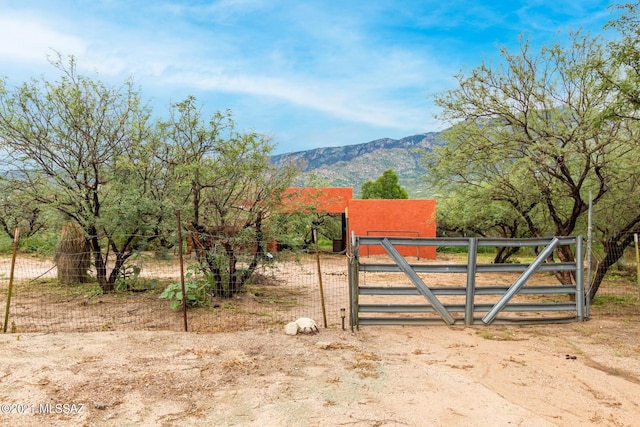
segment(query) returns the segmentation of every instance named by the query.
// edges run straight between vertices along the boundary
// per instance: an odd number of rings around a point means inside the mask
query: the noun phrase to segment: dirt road
[[[0,423],[9,426],[54,425],[119,426],[123,425],[176,426],[242,425],[261,426],[513,426],[633,426],[640,420],[640,326],[634,323],[593,321],[563,325],[512,327],[364,327],[358,333],[326,328],[316,335],[290,337],[279,330],[213,334],[162,332],[114,332],[55,334],[8,334],[0,337],[0,400],[3,405]]]

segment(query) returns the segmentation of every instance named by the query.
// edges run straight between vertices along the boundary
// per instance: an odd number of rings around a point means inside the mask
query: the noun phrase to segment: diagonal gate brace
[[[381,243],[386,251],[399,267],[409,278],[423,296],[430,302],[433,307],[440,315],[447,324],[451,325],[455,324],[455,320],[450,314],[433,293],[420,278],[407,262],[388,239],[384,238]]]
[[[547,258],[552,255],[553,252],[559,243],[559,239],[555,236],[546,248],[545,248],[513,284],[502,297],[482,319],[483,322],[488,325],[492,322],[498,314],[519,291],[527,281],[536,271],[540,265],[544,263]]]

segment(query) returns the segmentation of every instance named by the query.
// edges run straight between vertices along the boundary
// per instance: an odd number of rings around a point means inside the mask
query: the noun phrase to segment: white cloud
[[[86,43],[80,38],[61,33],[53,29],[45,23],[32,15],[4,13],[0,17],[0,41],[0,54],[8,61],[40,62],[44,62],[53,49],[66,54],[80,55],[86,51]]]
[[[354,84],[354,88],[348,88],[348,82],[325,82],[317,79],[301,78],[297,81],[253,75],[228,75],[220,74],[207,76],[202,74],[184,73],[174,75],[167,80],[168,83],[180,85],[189,84],[199,90],[246,94],[258,97],[270,97],[284,100],[296,106],[318,111],[332,116],[339,120],[352,121],[381,127],[402,128],[407,126],[407,121],[414,119],[417,114],[424,113],[423,106],[419,106],[414,110],[406,108],[401,101],[378,99],[367,96],[367,87],[360,87]]]

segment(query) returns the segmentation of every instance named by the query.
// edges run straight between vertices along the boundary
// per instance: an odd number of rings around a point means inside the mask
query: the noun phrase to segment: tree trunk
[[[633,242],[633,232],[625,232],[623,233],[619,233],[604,242],[605,255],[602,261],[598,264],[593,281],[590,285],[589,294],[589,301],[593,300],[609,268],[617,262],[624,254],[625,249]]]
[[[96,277],[99,285],[104,293],[109,293],[114,291],[115,289],[114,283],[110,283],[107,279],[107,273],[106,260],[103,259],[102,252],[95,227],[90,227],[89,230],[91,249],[93,253],[96,270]]]
[[[499,264],[506,263],[510,257],[516,254],[520,249],[519,247],[496,247],[496,254],[493,261],[494,264]]]
[[[115,283],[120,272],[126,261],[132,253],[127,254],[129,255],[118,252],[116,255],[116,261],[112,270],[109,275],[108,282],[114,290],[115,288]]]
[[[225,243],[224,247],[228,261],[228,268],[229,278],[228,283],[225,290],[224,298],[229,298],[236,294],[240,292],[241,287],[238,283],[237,272],[237,258],[233,247],[233,243]]]
[[[569,246],[564,245],[557,248],[556,252],[560,261],[566,263],[571,262],[575,262],[575,258],[573,252]],[[570,271],[557,271],[556,276],[562,285],[573,285],[573,281],[575,273]]]

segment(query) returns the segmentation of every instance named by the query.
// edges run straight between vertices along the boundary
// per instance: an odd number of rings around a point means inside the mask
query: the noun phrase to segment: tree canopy
[[[400,185],[398,176],[393,169],[387,169],[375,182],[370,180],[369,180],[363,184],[361,189],[362,195],[361,194],[362,199],[408,199],[408,192]]]
[[[53,64],[62,74],[57,82],[31,80],[10,92],[4,84],[0,87],[0,140],[15,177],[21,180],[31,199],[58,212],[81,227],[85,231],[93,252],[98,282],[105,291],[112,291],[119,269],[134,250],[145,243],[140,239],[162,216],[162,210],[166,204],[154,199],[150,184],[153,177],[136,169],[135,165],[149,166],[148,160],[139,157],[154,140],[154,134],[149,123],[149,111],[141,102],[139,94],[130,80],[119,87],[111,87],[77,73],[75,61],[71,59],[66,64],[60,56]],[[112,250],[116,257],[115,266],[108,276],[106,249]],[[104,238],[107,246],[100,245]]]
[[[239,292],[264,257],[267,243],[275,239],[271,215],[280,203],[281,195],[291,183],[298,170],[289,165],[277,167],[269,163],[273,145],[270,139],[255,133],[238,132],[229,112],[215,114],[207,121],[202,118],[193,97],[189,97],[185,101],[175,104],[170,120],[161,124],[168,143],[164,160],[168,168],[174,172],[173,179],[176,183],[174,195],[189,207],[186,227],[192,234],[200,263],[209,273],[213,280],[213,291],[216,296],[229,297]],[[245,266],[241,269],[237,267],[240,262]]]
[[[575,32],[569,46],[544,47],[537,53],[533,53],[526,38],[521,40],[520,49],[516,54],[502,48],[503,64],[494,66],[483,63],[467,75],[461,74],[457,77],[459,87],[440,95],[435,102],[442,108],[442,118],[451,122],[453,127],[443,133],[446,144],[435,149],[425,160],[429,171],[428,179],[442,197],[458,199],[455,211],[448,213],[448,218],[470,212],[461,208],[468,203],[479,208],[474,213],[474,224],[486,224],[485,232],[495,233],[497,224],[513,224],[511,231],[523,236],[536,237],[546,235],[568,236],[580,230],[586,231],[585,221],[591,193],[594,206],[610,206],[628,200],[628,190],[638,179],[638,125],[633,121],[612,113],[618,102],[619,90],[610,83],[618,78],[620,71],[618,64],[610,60],[611,53],[595,38]],[[568,247],[560,247],[556,253],[561,261],[573,261],[573,255]],[[625,228],[640,211],[625,211],[624,219],[614,227]],[[562,282],[570,281],[569,275],[561,275]],[[482,197],[486,204],[474,203]]]
[[[0,149],[4,154],[5,170],[10,171],[0,182],[3,192],[0,208],[12,214],[3,216],[2,227],[6,229],[16,224],[15,217],[26,214],[29,218],[26,224],[35,230],[41,224],[37,221],[41,208],[56,211],[64,220],[79,225],[91,249],[98,282],[104,292],[113,291],[117,277],[130,256],[160,241],[167,246],[175,242],[176,210],[181,208],[188,223],[185,228],[202,238],[199,257],[203,269],[209,270],[213,295],[227,297],[239,291],[260,261],[267,239],[272,238],[270,215],[283,190],[289,186],[297,170],[288,166],[276,168],[268,162],[273,146],[270,139],[252,132],[237,131],[229,111],[219,112],[207,119],[202,118],[193,96],[175,104],[169,119],[151,121],[151,112],[130,79],[119,86],[109,86],[98,79],[78,74],[74,57],[66,59],[59,55],[52,63],[60,73],[58,81],[32,80],[10,91],[4,80],[0,82]],[[243,253],[249,253],[251,257],[241,270],[236,267]]]

